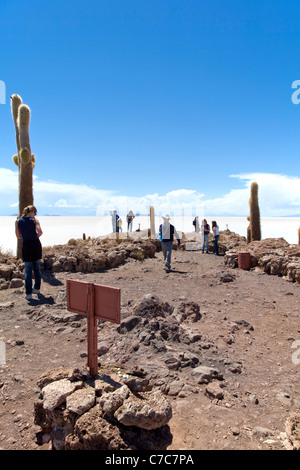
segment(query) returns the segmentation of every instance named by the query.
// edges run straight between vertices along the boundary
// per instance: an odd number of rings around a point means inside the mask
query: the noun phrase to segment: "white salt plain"
[[[70,238],[82,238],[84,232],[87,236],[94,237],[107,235],[112,232],[111,216],[105,216],[99,217],[95,216],[39,216],[38,219],[41,224],[43,232],[41,240],[43,246],[51,246],[67,243]],[[261,217],[261,224],[262,238],[278,238],[282,237],[288,242],[292,244],[298,243],[298,229],[300,226],[300,217],[269,217],[267,218]],[[0,233],[0,247],[3,252],[11,252],[15,253],[16,249],[15,224],[16,217],[10,216],[1,216],[0,219],[1,228]],[[204,216],[211,225],[211,220],[216,220],[221,231],[227,229],[246,237],[248,222],[246,217],[216,217]],[[173,216],[171,221],[175,226],[178,231],[189,232],[193,232],[194,228],[192,224],[193,217],[179,216]],[[143,230],[150,227],[150,220],[149,216],[138,216],[134,219],[133,226],[133,231],[137,230],[140,223],[140,229]],[[155,227],[157,232],[159,225],[162,221],[161,217],[155,216]],[[127,231],[126,216],[121,215],[123,222],[123,232]]]

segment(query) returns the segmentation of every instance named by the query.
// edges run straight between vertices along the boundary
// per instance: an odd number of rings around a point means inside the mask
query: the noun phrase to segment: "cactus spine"
[[[13,162],[19,167],[19,217],[20,217],[25,207],[29,205],[33,205],[33,168],[35,164],[35,156],[31,154],[31,150],[29,134],[29,129],[31,113],[29,107],[22,103],[22,98],[18,95],[15,94],[11,96],[11,108],[13,120],[15,125],[17,154],[13,155]],[[17,257],[21,258],[22,242],[18,240]]]
[[[250,216],[249,235],[247,235],[247,239],[250,239],[250,241],[257,241],[261,240],[260,212],[258,201],[258,185],[255,181],[251,184],[249,204],[250,208]]]

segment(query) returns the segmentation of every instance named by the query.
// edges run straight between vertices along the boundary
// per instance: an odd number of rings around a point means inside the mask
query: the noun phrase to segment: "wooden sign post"
[[[121,311],[121,289],[103,285],[67,279],[67,310],[87,317],[88,366],[93,377],[98,373],[98,357],[97,320],[108,321],[115,323],[120,323]]]

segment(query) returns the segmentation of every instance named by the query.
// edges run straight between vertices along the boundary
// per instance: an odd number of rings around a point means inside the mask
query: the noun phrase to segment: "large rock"
[[[123,386],[116,390],[111,393],[106,393],[102,395],[99,401],[99,405],[100,407],[103,411],[103,413],[109,416],[113,416],[113,415],[117,409],[121,406],[128,397],[130,393],[130,392],[129,388],[125,385],[123,385]]]
[[[217,368],[202,365],[197,367],[192,371],[192,375],[199,384],[206,384],[210,382],[215,379],[223,380],[223,376]]]
[[[94,406],[95,402],[95,390],[91,387],[86,387],[81,389],[77,390],[66,398],[66,409],[78,415],[81,415],[87,411]]]
[[[82,386],[82,382],[71,382],[66,379],[62,379],[56,382],[53,382],[45,386],[42,390],[43,402],[43,406],[45,410],[52,411],[60,405],[65,402],[66,398],[76,390]]]
[[[159,428],[166,425],[172,417],[172,409],[169,401],[158,391],[156,391],[151,394],[143,395],[142,399],[137,399],[135,395],[130,395],[129,399],[124,401],[122,405],[118,408],[114,414],[114,416],[121,424],[128,426],[136,426],[143,429],[151,430]]]
[[[292,444],[294,449],[296,450],[300,450],[300,410],[299,410],[292,413],[291,413],[287,420],[286,425],[286,433],[288,438]]]
[[[141,301],[136,304],[133,308],[133,314],[145,318],[152,319],[156,317],[164,317],[172,313],[173,309],[167,302],[162,302],[157,296],[150,294],[146,294]]]

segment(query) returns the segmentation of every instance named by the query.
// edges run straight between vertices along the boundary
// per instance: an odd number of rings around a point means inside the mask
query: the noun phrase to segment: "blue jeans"
[[[204,236],[203,234],[203,244],[202,249],[203,253],[205,249],[205,243],[206,245],[206,251],[208,254],[209,242],[209,234],[205,234]]]
[[[219,249],[218,245],[219,235],[216,235],[213,241],[214,241],[214,254],[219,255]]]
[[[162,240],[161,244],[164,258],[165,264],[165,268],[169,270],[171,267],[171,254],[173,245],[173,241],[163,242]]]
[[[26,295],[31,294],[32,294],[32,270],[34,273],[35,282],[34,285],[34,289],[35,289],[39,290],[41,285],[41,277],[40,264],[40,260],[36,260],[38,261],[30,262],[26,262],[25,260],[25,289]]]

